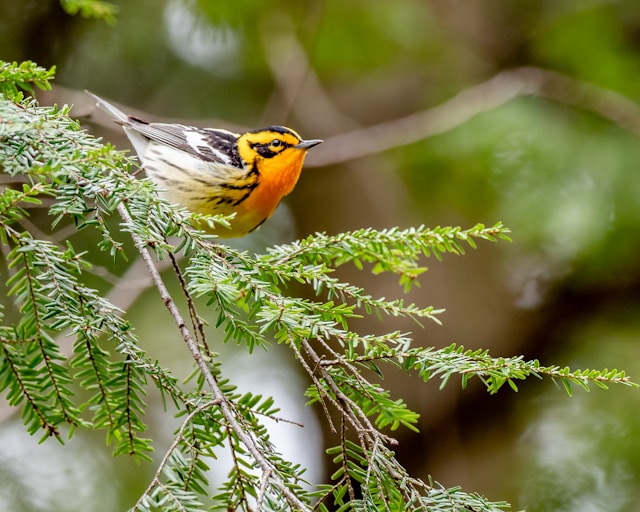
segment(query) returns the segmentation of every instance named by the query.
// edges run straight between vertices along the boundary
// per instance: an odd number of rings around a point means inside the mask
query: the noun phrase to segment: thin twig
[[[341,441],[342,457],[341,462],[343,470],[347,485],[350,500],[352,503],[355,499],[355,494],[349,473],[348,463],[349,458],[346,452],[346,447],[347,437],[346,430],[345,413],[343,412],[341,419]]]
[[[198,406],[190,413],[186,417],[182,423],[177,433],[173,442],[167,450],[156,471],[153,478],[145,491],[133,507],[134,510],[139,507],[146,496],[150,495],[154,487],[161,485],[160,478],[173,452],[184,438],[183,434],[188,425],[195,416],[201,412],[214,406],[219,405],[220,400],[212,400]]]
[[[378,494],[383,502],[387,512],[390,512],[390,510],[387,497],[383,491],[384,487],[380,478],[379,472],[375,470],[375,461],[379,448],[380,442],[379,438],[376,438],[372,447],[370,457],[367,458],[370,462],[367,471],[367,475],[365,481],[368,482],[371,478],[372,474],[376,481],[378,490]],[[368,492],[368,488],[367,486],[363,492]]]
[[[290,345],[293,350],[296,357],[311,379],[318,391],[319,400],[329,424],[330,429],[333,434],[338,434],[325,401],[325,397],[329,398],[329,399],[337,409],[340,409],[339,404],[330,396],[325,393],[322,388],[322,384],[318,378],[314,369],[312,369],[302,355],[294,341],[290,338]]]
[[[258,493],[257,502],[256,506],[257,510],[262,510],[262,506],[266,493],[268,486],[269,479],[271,475],[271,470],[267,471],[269,472],[263,473],[261,485]]]
[[[169,255],[174,271],[179,280],[180,286],[186,301],[194,332],[198,340],[202,346],[205,353],[208,358],[212,359],[212,354],[207,344],[204,329],[204,323],[200,316],[198,315],[193,298],[188,289],[187,284],[179,265],[176,257],[171,251]]]

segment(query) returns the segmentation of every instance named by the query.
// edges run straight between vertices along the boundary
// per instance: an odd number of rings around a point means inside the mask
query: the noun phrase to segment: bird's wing
[[[222,129],[202,128],[178,124],[162,123],[149,123],[130,116],[126,125],[148,139],[180,150],[205,161],[238,167],[242,167],[240,158],[237,148],[237,139],[239,135]]]

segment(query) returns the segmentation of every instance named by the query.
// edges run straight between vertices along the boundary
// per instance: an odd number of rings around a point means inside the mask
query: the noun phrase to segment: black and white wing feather
[[[237,148],[237,139],[239,135],[222,129],[202,128],[178,124],[158,123],[147,123],[134,117],[129,117],[127,126],[147,139],[180,150],[205,161],[231,166],[241,167],[241,163]]]

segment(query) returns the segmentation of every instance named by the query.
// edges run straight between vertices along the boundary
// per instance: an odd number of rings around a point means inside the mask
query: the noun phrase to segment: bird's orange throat
[[[306,152],[295,148],[291,148],[272,159],[266,158],[258,163],[260,171],[259,184],[246,202],[251,203],[248,207],[255,208],[264,213],[268,219],[283,197],[291,192],[295,186],[299,178],[304,161]]]

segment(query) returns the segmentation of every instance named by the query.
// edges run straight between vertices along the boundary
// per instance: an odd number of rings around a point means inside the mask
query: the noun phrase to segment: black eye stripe
[[[261,156],[265,158],[272,158],[280,153],[290,145],[280,139],[275,139],[268,143],[258,143],[254,142],[249,144],[252,149]]]
[[[251,148],[266,147],[277,147],[288,146],[285,142],[278,139],[275,139],[275,140],[268,143],[263,143],[253,142],[249,143],[249,144]]]

